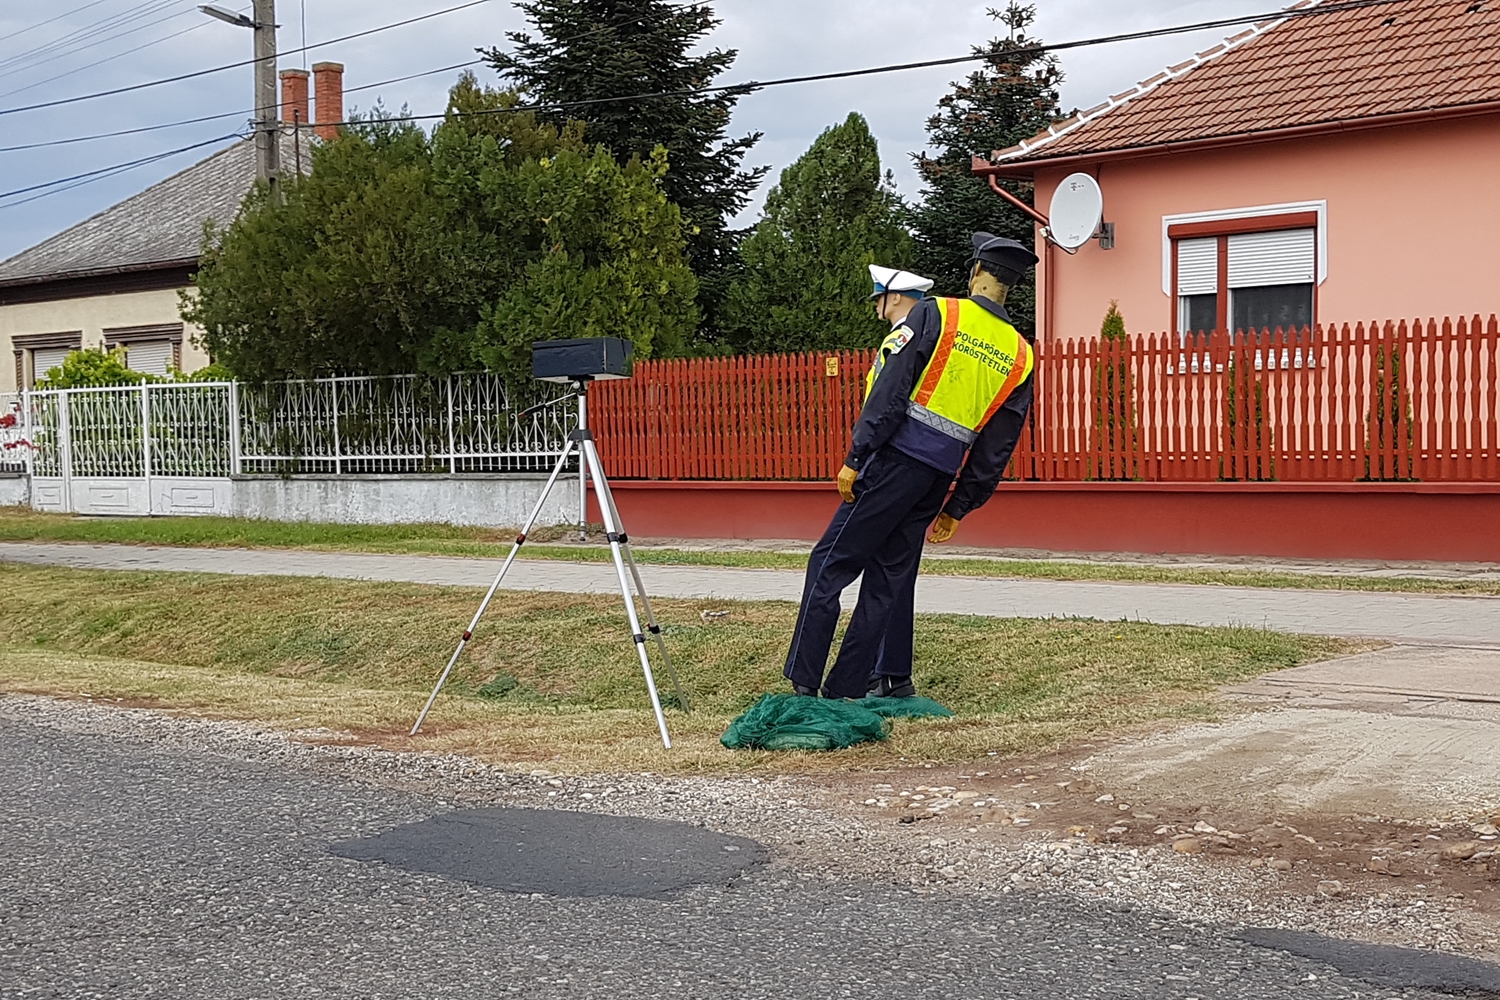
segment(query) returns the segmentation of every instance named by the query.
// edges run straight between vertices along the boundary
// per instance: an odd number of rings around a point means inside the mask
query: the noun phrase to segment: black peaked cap
[[[970,266],[977,261],[984,264],[986,269],[1008,285],[1014,285],[1019,282],[1027,270],[1036,264],[1039,258],[1032,250],[1018,241],[984,232],[977,232],[972,235],[974,251],[968,262]]]

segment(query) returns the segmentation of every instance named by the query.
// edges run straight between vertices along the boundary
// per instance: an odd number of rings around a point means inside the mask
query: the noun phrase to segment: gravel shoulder
[[[749,836],[771,848],[775,878],[806,888],[883,885],[900,897],[938,902],[1014,899],[1018,906],[1054,899],[1085,912],[1134,913],[1154,927],[1188,928],[1200,940],[1226,941],[1242,928],[1274,928],[1500,960],[1500,920],[1496,919],[1494,880],[1458,889],[1446,870],[1434,878],[1413,867],[1394,876],[1350,870],[1349,859],[1367,850],[1368,841],[1332,852],[1335,839],[1321,828],[1270,824],[1268,834],[1230,810],[1209,820],[1171,805],[1127,800],[1078,768],[1100,747],[979,770],[907,766],[847,779],[667,778],[651,774],[579,776],[510,772],[454,756],[393,753],[356,745],[332,731],[279,732],[245,724],[176,717],[157,712],[43,698],[0,697],[0,718],[53,731],[143,744],[178,757],[222,758],[424,798],[439,808],[504,805],[683,821],[731,835]],[[1410,838],[1413,829],[1371,818],[1360,827],[1368,837]],[[1199,823],[1214,830],[1195,834],[1199,850],[1189,853],[1173,847],[1176,833],[1193,833]],[[1128,810],[1139,836],[1108,832]],[[1458,835],[1455,823],[1430,825],[1445,844]],[[1172,828],[1170,836],[1144,834],[1144,822]],[[1092,931],[1066,946],[1089,949]]]

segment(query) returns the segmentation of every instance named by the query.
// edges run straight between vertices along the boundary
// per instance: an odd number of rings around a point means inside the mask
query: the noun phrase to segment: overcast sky
[[[0,110],[168,77],[245,59],[252,55],[249,31],[208,19],[196,10],[199,0],[0,0]],[[709,44],[739,50],[739,60],[721,82],[781,77],[959,55],[1004,28],[989,18],[984,0],[720,0],[714,5],[723,22]],[[925,146],[924,121],[962,67],[769,89],[742,100],[733,122],[734,135],[760,130],[766,136],[745,162],[774,168],[766,186],[825,128],[855,110],[865,113],[881,143],[883,160],[908,196],[918,188],[909,155]],[[236,112],[252,104],[251,69],[244,67],[187,81],[45,110],[0,115],[0,148]],[[505,0],[491,0],[466,10],[282,59],[283,69],[325,59],[344,62],[350,89],[465,61],[476,45],[502,43],[505,30],[525,26],[521,13]],[[221,138],[244,127],[247,115],[130,136],[0,154],[0,194]],[[1268,0],[1042,0],[1034,35],[1055,42],[1268,11],[1281,4]],[[1,260],[189,165],[217,148],[209,145],[20,205],[23,195],[0,199]],[[1062,55],[1064,108],[1086,107],[1217,41],[1227,30],[1073,50]],[[314,43],[457,5],[462,0],[278,0],[279,45],[283,53],[302,45],[304,4],[307,42]],[[439,113],[455,71],[350,94],[348,104],[366,109],[379,97],[387,107]],[[248,9],[249,0],[219,0],[222,6]]]

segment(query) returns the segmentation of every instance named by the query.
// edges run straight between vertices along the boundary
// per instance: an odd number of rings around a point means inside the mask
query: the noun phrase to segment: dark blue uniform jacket
[[[890,356],[861,412],[845,464],[858,471],[880,448],[889,446],[952,474],[962,460],[957,487],[942,511],[958,520],[987,502],[998,485],[1016,445],[1033,399],[1033,374],[1016,389],[982,430],[964,461],[959,447],[952,460],[936,464],[932,457],[944,446],[951,448],[959,443],[946,438],[944,442],[927,441],[924,435],[938,433],[907,418],[907,406],[942,334],[942,317],[935,299],[926,299],[914,308],[905,321],[913,336],[901,351]],[[1006,322],[1012,322],[1004,307],[981,296],[972,300]]]

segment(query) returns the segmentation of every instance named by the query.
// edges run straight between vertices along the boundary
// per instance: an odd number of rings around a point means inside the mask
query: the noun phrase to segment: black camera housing
[[[632,342],[620,338],[601,337],[533,342],[533,377],[539,380],[566,383],[605,379],[621,379],[630,377],[630,362],[634,346]]]

